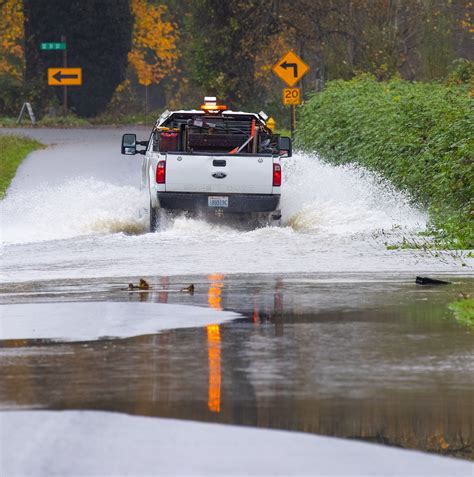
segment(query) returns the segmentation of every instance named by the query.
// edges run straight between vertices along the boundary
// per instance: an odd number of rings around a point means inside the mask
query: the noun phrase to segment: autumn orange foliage
[[[164,20],[167,10],[166,5],[154,5],[145,0],[131,0],[131,6],[135,21],[133,30],[132,49],[128,55],[129,63],[137,74],[139,83],[146,86],[154,83],[158,83],[165,77],[176,70],[176,64],[178,56],[178,52],[176,44],[178,35],[176,26],[172,23]]]
[[[462,28],[469,31],[470,34],[474,33],[473,15],[472,15],[474,4],[474,3],[470,1],[464,3],[462,12],[463,16],[460,20],[460,24],[461,28]]]
[[[0,5],[0,74],[3,73],[9,74],[17,78],[21,77],[24,66],[23,44],[24,36],[24,26],[23,5],[21,1],[15,0],[4,0]]]

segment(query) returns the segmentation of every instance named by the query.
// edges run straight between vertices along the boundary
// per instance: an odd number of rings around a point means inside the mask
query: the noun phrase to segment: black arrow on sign
[[[285,69],[285,70],[289,68],[293,68],[293,74],[294,78],[297,78],[298,76],[298,65],[295,63],[287,63],[286,61],[281,64],[280,63],[281,68]]]
[[[61,82],[62,79],[73,79],[78,78],[78,75],[76,74],[62,74],[61,71],[59,71],[51,77],[53,77],[53,78],[59,82]]]

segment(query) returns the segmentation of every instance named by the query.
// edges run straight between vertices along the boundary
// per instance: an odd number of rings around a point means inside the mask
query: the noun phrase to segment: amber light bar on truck
[[[205,97],[204,99],[204,103],[205,104],[201,105],[201,110],[211,113],[217,113],[221,111],[227,110],[227,106],[223,105],[217,105],[217,98],[215,97]]]

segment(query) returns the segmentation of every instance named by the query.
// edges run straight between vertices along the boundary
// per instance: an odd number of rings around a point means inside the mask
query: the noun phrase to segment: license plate
[[[209,196],[211,197],[208,197],[208,206],[211,207],[228,207],[228,197],[213,196]]]

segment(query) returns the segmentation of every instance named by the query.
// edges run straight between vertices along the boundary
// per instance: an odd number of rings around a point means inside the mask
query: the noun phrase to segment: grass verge
[[[462,324],[472,327],[474,327],[474,298],[466,298],[452,303],[448,306],[454,313],[456,320]]]
[[[0,200],[4,197],[9,186],[14,176],[19,165],[27,155],[33,151],[44,147],[42,144],[35,140],[20,136],[5,135],[0,135]]]
[[[332,81],[322,93],[314,94],[300,110],[300,118],[296,136],[296,145],[305,150],[316,151],[327,161],[335,164],[356,163],[380,173],[400,189],[408,191],[417,203],[427,208],[440,247],[455,249],[474,249],[474,143],[472,137],[474,126],[473,101],[469,94],[469,86],[464,84],[416,83],[400,80],[379,82],[369,75],[362,75],[350,81]]]

